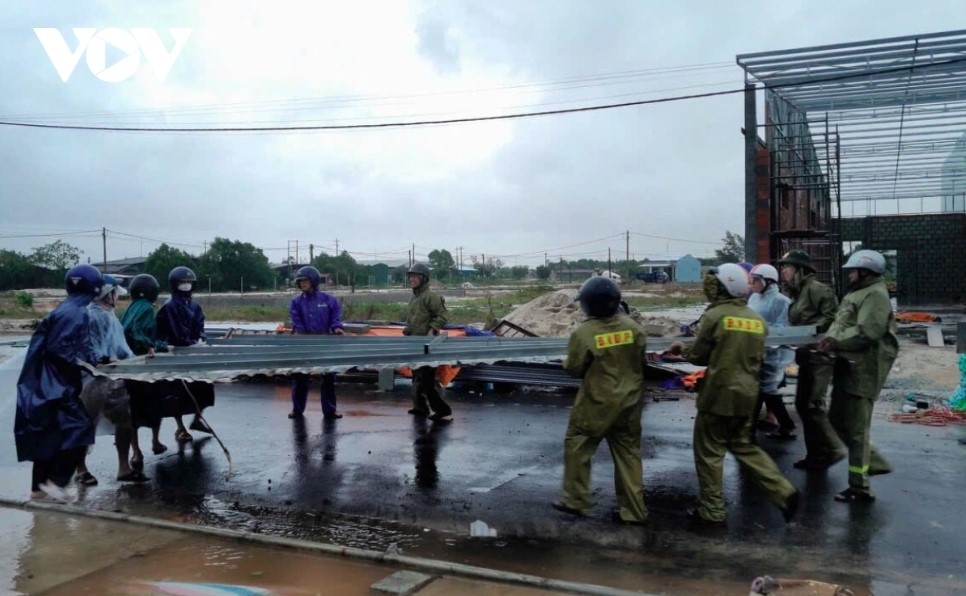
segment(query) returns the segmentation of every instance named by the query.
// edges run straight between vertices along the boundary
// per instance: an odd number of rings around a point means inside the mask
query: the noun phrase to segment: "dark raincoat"
[[[202,307],[191,299],[190,295],[175,291],[159,310],[156,317],[158,339],[166,342],[172,346],[189,346],[206,339],[204,331],[205,319]]]
[[[152,403],[152,412],[142,418],[148,420],[157,417],[168,417],[194,414],[214,404],[214,392],[212,384],[203,382],[193,382],[185,384],[181,381],[164,381],[148,384],[128,384],[132,397],[132,402]],[[157,339],[165,342],[171,347],[182,347],[191,346],[207,339],[204,332],[205,318],[201,305],[191,299],[189,294],[175,291],[159,310],[156,316]],[[140,422],[142,416],[136,416]]]
[[[92,347],[87,306],[94,299],[92,295],[71,294],[41,322],[31,339],[17,385],[17,406],[14,430],[18,461],[44,461],[52,459],[61,451],[89,446],[95,442],[95,429],[79,397],[83,387],[82,368],[76,363],[81,360],[95,365],[96,359]]]

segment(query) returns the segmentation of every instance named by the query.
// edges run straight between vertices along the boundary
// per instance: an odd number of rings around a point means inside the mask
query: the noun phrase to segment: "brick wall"
[[[770,157],[768,149],[760,145],[757,149],[756,174],[756,215],[755,219],[757,234],[756,238],[757,262],[768,262],[777,257],[770,254],[771,224],[770,201]]]
[[[862,247],[880,251],[897,250],[897,291],[899,303],[905,305],[959,303],[966,301],[966,214],[958,213],[878,216],[842,219],[840,232],[842,241],[862,242]]]

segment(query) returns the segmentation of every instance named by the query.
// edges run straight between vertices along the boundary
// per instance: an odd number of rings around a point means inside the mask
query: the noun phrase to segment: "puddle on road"
[[[371,585],[396,571],[394,567],[280,548],[223,540],[118,522],[71,516],[57,512],[26,511],[0,507],[0,530],[5,538],[0,544],[0,594],[31,594],[40,593],[61,595],[94,594],[273,594],[281,596],[311,594],[368,594]]]
[[[147,593],[179,595],[208,594],[269,594],[283,596],[326,594],[368,594],[370,586],[394,572],[394,568],[270,547],[263,547],[190,537],[136,558],[131,558],[61,585],[46,593],[51,595],[102,594],[130,595]]]

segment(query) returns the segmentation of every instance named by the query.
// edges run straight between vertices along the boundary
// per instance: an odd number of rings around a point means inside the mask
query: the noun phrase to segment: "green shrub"
[[[17,292],[15,295],[15,299],[16,303],[20,308],[29,309],[33,307],[33,297],[31,294],[24,292]]]

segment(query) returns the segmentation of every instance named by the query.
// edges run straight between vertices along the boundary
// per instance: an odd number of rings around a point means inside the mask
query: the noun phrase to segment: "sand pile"
[[[506,316],[505,320],[521,327],[541,337],[560,337],[567,336],[586,318],[580,309],[579,303],[574,300],[576,293],[572,290],[559,290],[539,297],[530,302],[519,307]],[[649,336],[665,336],[669,337],[681,335],[679,324],[669,318],[645,316],[633,309],[630,316],[645,327]]]

